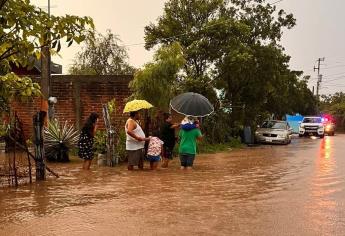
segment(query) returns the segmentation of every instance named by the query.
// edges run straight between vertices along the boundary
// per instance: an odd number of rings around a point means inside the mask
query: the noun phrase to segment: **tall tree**
[[[109,30],[107,30],[106,36],[99,33],[89,33],[85,41],[85,46],[82,51],[77,54],[72,65],[68,71],[72,74],[79,74],[104,75],[129,74],[134,74],[134,68],[128,64],[128,54],[125,47],[119,45],[120,41],[118,37]]]
[[[280,43],[284,28],[291,29],[295,24],[295,20],[292,14],[286,14],[284,10],[277,10],[277,7],[262,0],[170,0],[165,4],[164,13],[158,20],[156,24],[152,23],[145,28],[146,49],[150,49],[157,45],[168,45],[175,41],[180,42],[186,61],[184,72],[180,84],[188,90],[198,91],[210,98],[215,95],[215,89],[221,94],[222,104],[227,104],[231,110],[231,116],[233,124],[239,120],[248,124],[255,122],[256,117],[264,116],[271,112],[280,115],[297,110],[288,102],[291,98],[290,93],[297,93],[299,86],[303,88],[303,82],[299,79],[300,73],[291,71],[289,67],[290,56],[286,55]]]
[[[322,113],[328,113],[333,115],[336,119],[338,123],[338,128],[340,128],[344,129],[345,125],[345,93],[341,92],[337,92],[337,93],[330,95],[323,95],[321,96],[320,109]]]
[[[216,95],[211,86],[212,81],[211,68],[212,61],[219,55],[219,37],[222,37],[222,32],[217,30],[219,27],[218,23],[221,20],[225,10],[225,1],[221,0],[171,0],[166,3],[164,9],[164,14],[158,20],[157,24],[152,23],[145,27],[145,34],[146,48],[150,49],[157,45],[168,45],[176,41],[181,45],[186,62],[184,69],[185,76],[180,78],[185,90],[202,93],[210,98]]]
[[[137,71],[132,82],[129,84],[133,92],[133,97],[137,99],[145,99],[150,101],[155,106],[163,110],[167,108],[170,100],[178,88],[178,83],[179,73],[185,64],[185,59],[182,52],[181,46],[177,43],[172,43],[171,45],[162,47],[155,53],[153,62],[146,64],[143,69]]]

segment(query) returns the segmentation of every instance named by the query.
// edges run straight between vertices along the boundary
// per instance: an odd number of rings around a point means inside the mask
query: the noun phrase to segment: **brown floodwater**
[[[90,172],[80,171],[80,163],[58,164],[50,166],[62,176],[58,179],[51,178],[47,181],[17,188],[0,188],[0,235],[345,235],[345,134],[323,139],[294,139],[290,146],[272,146],[268,145],[240,150],[230,150],[226,153],[211,155],[198,155],[195,164],[195,170],[187,172],[179,170],[178,161],[174,160],[169,170],[127,172],[125,166],[113,168],[93,166]]]

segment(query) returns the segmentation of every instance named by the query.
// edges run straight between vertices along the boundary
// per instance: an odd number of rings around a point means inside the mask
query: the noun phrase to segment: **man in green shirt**
[[[196,153],[196,144],[197,140],[201,140],[202,138],[202,134],[199,128],[194,128],[189,130],[185,129],[183,129],[183,125],[179,133],[179,141],[180,139],[179,152],[181,165],[181,169],[190,169],[192,168]]]

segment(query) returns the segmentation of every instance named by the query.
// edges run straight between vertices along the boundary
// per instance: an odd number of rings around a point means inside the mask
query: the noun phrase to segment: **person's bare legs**
[[[91,165],[92,160],[84,160],[83,167],[84,170],[89,170]]]
[[[168,158],[164,158],[163,161],[162,166],[160,167],[164,168],[168,168],[169,163],[169,159]]]
[[[87,170],[89,170],[91,166],[92,162],[92,160],[88,160],[87,164],[88,162],[87,166]]]
[[[139,161],[138,168],[141,170],[145,169],[144,168],[144,163],[143,158],[140,158]]]
[[[158,166],[158,161],[154,162],[151,162],[150,164],[151,170],[157,170]]]
[[[134,170],[134,166],[132,165],[128,165],[128,169],[129,171],[133,171]]]

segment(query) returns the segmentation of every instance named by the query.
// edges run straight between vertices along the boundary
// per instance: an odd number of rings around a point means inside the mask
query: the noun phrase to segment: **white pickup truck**
[[[300,123],[299,130],[299,135],[300,137],[313,135],[317,136],[321,138],[324,138],[325,132],[325,127],[321,117],[313,116],[307,116],[309,117],[304,117],[303,121]]]

